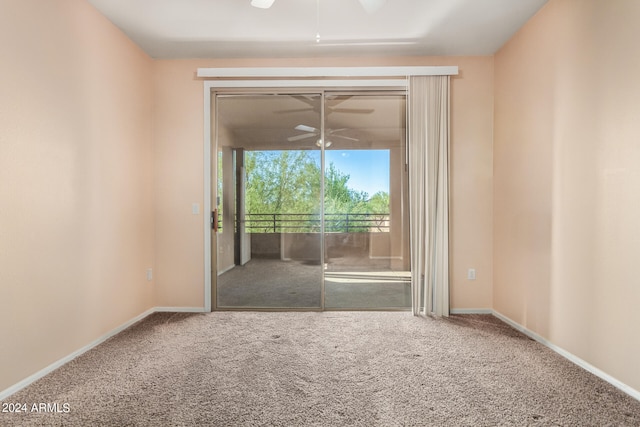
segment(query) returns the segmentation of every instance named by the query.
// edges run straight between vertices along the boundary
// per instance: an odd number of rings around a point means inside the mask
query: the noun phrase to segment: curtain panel
[[[449,163],[450,101],[449,76],[415,76],[410,78],[408,95],[409,99],[408,120],[409,147],[408,151],[410,220],[411,234],[411,263],[412,311],[415,316],[420,314],[442,316],[449,316]]]

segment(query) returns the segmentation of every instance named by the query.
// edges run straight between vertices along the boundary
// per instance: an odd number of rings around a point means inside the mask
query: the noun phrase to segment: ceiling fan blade
[[[313,127],[300,124],[301,125],[297,125],[294,129],[301,131],[308,132],[316,133],[320,131],[319,130]]]
[[[306,104],[312,107],[318,107],[320,103],[319,100],[319,95],[314,97],[318,99],[311,99],[303,95],[291,95],[291,97],[305,103]]]
[[[352,95],[330,95],[328,96],[327,97],[327,101],[331,103],[332,107],[331,105],[329,108],[333,108],[339,104],[348,100],[352,98],[354,96]]]
[[[387,0],[359,0],[360,3],[367,13],[371,13],[370,14],[375,12],[383,6],[386,1]]]
[[[313,133],[309,133],[307,134],[303,134],[290,137],[287,138],[288,141],[293,142],[309,138],[317,136],[317,135]]]
[[[357,142],[360,141],[359,139],[351,137],[341,135],[337,134],[333,135],[332,134],[332,138],[334,137],[343,139]]]

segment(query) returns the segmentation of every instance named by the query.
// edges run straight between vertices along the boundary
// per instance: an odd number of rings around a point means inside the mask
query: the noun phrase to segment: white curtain
[[[414,315],[424,314],[428,315],[449,316],[449,102],[449,76],[417,76],[410,78],[409,97],[409,146],[408,150],[410,222],[411,230],[411,259],[413,303],[412,311]]]

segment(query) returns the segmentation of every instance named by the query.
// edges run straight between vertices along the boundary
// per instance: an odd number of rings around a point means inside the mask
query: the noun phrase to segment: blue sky
[[[347,185],[353,189],[366,192],[371,196],[379,191],[389,192],[389,171],[390,167],[389,160],[389,150],[325,150],[325,164],[328,166],[331,162],[335,165],[337,169],[346,174],[351,175]]]

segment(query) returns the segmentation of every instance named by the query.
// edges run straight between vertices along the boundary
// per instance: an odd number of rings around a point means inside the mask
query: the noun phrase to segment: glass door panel
[[[217,95],[215,101],[215,139],[216,143],[214,201],[218,214],[218,230],[216,234],[214,309],[407,309],[411,308],[408,202],[406,162],[406,96],[398,93],[327,93],[283,95],[285,94]]]
[[[218,155],[218,194],[219,226],[217,250],[216,308],[258,308],[267,309],[290,308],[322,308],[321,196],[321,148],[320,139],[322,98],[320,94],[278,95],[218,95],[216,99],[216,136]]]
[[[411,307],[407,174],[405,166],[406,112],[405,96],[385,94],[373,95],[334,94],[325,97],[325,188],[324,201],[325,221],[324,252],[325,308],[330,309],[403,309]]]

